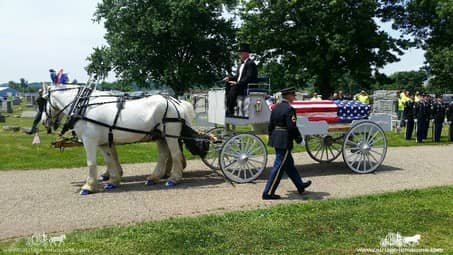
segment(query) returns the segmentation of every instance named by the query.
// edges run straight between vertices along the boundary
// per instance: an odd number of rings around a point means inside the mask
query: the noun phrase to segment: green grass
[[[20,132],[14,133],[1,130],[3,126],[11,126],[30,127],[34,120],[15,117],[21,114],[22,110],[31,110],[23,105],[14,107],[14,113],[9,115],[6,119],[6,123],[0,123],[0,171],[14,169],[19,170],[79,167],[86,166],[86,160],[85,153],[82,147],[78,147],[66,148],[63,153],[56,149],[50,146],[51,141],[55,140],[56,134],[48,135],[42,127],[40,133],[41,145],[32,145],[33,136]],[[142,143],[117,146],[119,157],[121,163],[134,163],[153,162],[157,160],[157,147],[155,143]],[[413,140],[409,141],[405,140],[403,132],[398,134],[393,132],[388,132],[387,137],[389,146],[420,146]],[[447,140],[447,128],[444,128],[442,138],[440,143],[435,143],[431,141],[431,133],[429,133],[428,138],[422,145],[444,145],[449,143]],[[304,146],[296,145],[293,152],[300,152],[305,150]],[[187,151],[185,151],[186,159],[193,159],[198,158],[193,156]],[[104,163],[100,153],[98,153],[98,161],[99,165],[103,165]],[[241,127],[238,131],[247,131],[251,128]],[[267,136],[261,136],[262,140],[267,144]],[[274,153],[273,149],[268,146],[268,153]]]
[[[55,252],[68,250],[81,251],[86,254],[354,254],[358,248],[380,248],[380,240],[390,232],[399,232],[404,236],[421,235],[420,244],[414,248],[439,248],[444,250],[444,254],[453,254],[453,186],[415,190],[409,190],[393,193],[344,199],[313,201],[302,203],[275,206],[270,208],[244,212],[237,212],[193,218],[179,218],[120,227],[112,227],[86,231],[78,231],[67,234],[64,243],[56,247],[51,247],[41,244],[29,245],[25,239],[0,243],[0,252],[17,251],[21,254],[40,251],[40,254],[49,254],[49,249]]]

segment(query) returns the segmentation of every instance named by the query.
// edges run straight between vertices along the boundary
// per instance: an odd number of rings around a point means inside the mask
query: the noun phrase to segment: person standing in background
[[[433,116],[432,116],[434,120],[434,142],[440,142],[440,139],[442,131],[442,127],[445,120],[445,108],[442,103],[442,96],[438,95],[432,105],[431,110]]]
[[[448,105],[447,112],[447,119],[449,126],[449,133],[448,137],[450,142],[452,142],[453,140],[453,101]]]
[[[406,137],[405,135],[406,140],[411,140],[414,127],[415,106],[414,97],[412,94],[407,101],[406,101],[403,114],[405,125],[406,123]]]
[[[45,110],[45,108],[47,101],[43,96],[43,90],[41,89],[39,89],[38,94],[39,95],[36,101],[38,108],[38,110],[36,114],[33,122],[32,127],[29,131],[25,132],[28,134],[32,134],[36,133],[38,128],[37,127],[40,121],[41,121],[42,115]]]
[[[424,99],[422,98],[420,101],[415,104],[415,116],[417,125],[416,134],[416,142],[418,143],[422,143],[424,138],[424,134],[425,132],[424,130],[426,126],[425,123],[426,119],[425,115],[426,111],[425,108],[428,107],[426,104]]]

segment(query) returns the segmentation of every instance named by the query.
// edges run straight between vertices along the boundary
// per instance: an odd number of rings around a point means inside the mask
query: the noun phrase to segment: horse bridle
[[[57,109],[59,108],[52,104],[51,97],[51,92],[59,91],[74,90],[76,89],[80,91],[81,87],[76,87],[78,88],[69,88],[53,89],[55,90],[48,89],[47,92],[47,103],[48,103],[50,107],[46,107],[45,110],[47,117],[48,120],[50,120],[49,126],[52,126],[50,125],[54,124],[54,119],[59,119],[60,115],[63,114],[64,111],[73,104],[76,99],[75,97],[70,103],[69,103],[60,110],[53,116],[50,114],[52,113],[51,110],[52,108]],[[54,131],[57,127],[54,126]]]

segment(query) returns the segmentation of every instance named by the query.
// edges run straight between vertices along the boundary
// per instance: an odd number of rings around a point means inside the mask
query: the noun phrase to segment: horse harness
[[[80,120],[83,120],[94,123],[98,125],[103,126],[109,129],[108,140],[110,148],[113,143],[113,130],[117,130],[135,133],[145,134],[148,139],[143,140],[154,140],[161,139],[165,137],[184,139],[190,139],[189,137],[185,137],[167,134],[166,133],[166,123],[173,122],[180,122],[184,126],[186,125],[184,120],[181,116],[177,106],[181,102],[173,97],[161,95],[166,99],[166,107],[162,121],[154,126],[151,130],[147,131],[123,127],[116,125],[121,112],[124,108],[124,104],[127,100],[125,96],[117,96],[117,101],[94,103],[90,103],[90,98],[97,97],[103,97],[101,96],[91,96],[93,90],[88,87],[80,87],[76,96],[73,102],[72,102],[59,111],[57,115],[59,115],[66,109],[70,107],[67,119],[60,133],[61,136],[70,130],[74,128],[75,123]],[[90,118],[85,116],[86,111],[89,106],[100,105],[110,103],[116,103],[117,109],[114,120],[112,125]],[[169,104],[173,105],[177,113],[177,117],[175,118],[167,117]],[[156,129],[162,123],[163,132]],[[57,90],[65,90],[74,89],[76,88],[66,88]],[[108,97],[115,97],[112,95],[108,95]],[[52,105],[50,101],[50,94],[49,97],[49,103]]]

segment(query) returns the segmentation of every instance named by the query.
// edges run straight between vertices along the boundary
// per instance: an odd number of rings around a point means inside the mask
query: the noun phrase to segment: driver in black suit
[[[249,44],[240,44],[239,52],[239,56],[241,60],[241,64],[238,69],[235,76],[231,77],[225,77],[226,85],[227,110],[226,112],[227,116],[234,115],[234,109],[237,105],[238,109],[238,116],[248,117],[248,103],[246,99],[247,93],[248,84],[252,83],[257,81],[257,67],[254,61],[250,57],[251,50]]]

